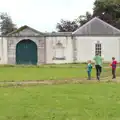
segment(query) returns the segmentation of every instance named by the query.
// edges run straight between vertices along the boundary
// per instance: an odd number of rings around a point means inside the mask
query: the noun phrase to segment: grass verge
[[[98,84],[97,83],[93,84],[78,84],[56,85],[48,86],[44,85],[33,87],[1,88],[0,89],[0,119],[3,120],[81,120],[118,120],[120,117],[119,110],[120,112],[120,96],[119,91],[120,89],[119,84],[113,83],[102,83]]]

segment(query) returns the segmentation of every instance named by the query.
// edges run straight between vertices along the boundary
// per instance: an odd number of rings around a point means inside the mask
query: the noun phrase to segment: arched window
[[[98,40],[96,44],[95,42],[95,55],[98,54],[101,56],[102,54],[102,45]]]
[[[65,59],[64,54],[64,49],[63,45],[59,42],[56,44],[54,51],[55,49],[54,54],[54,55],[53,59],[56,60],[64,60]]]

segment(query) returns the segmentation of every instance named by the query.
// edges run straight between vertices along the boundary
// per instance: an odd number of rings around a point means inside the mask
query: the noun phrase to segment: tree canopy
[[[10,16],[9,17],[7,13],[1,13],[0,16],[0,29],[1,35],[6,35],[11,32],[17,29],[15,23],[14,25]]]
[[[67,21],[69,20],[66,21],[62,19],[61,22],[62,23],[58,23],[56,28],[57,28],[59,32],[71,32],[75,31],[78,27],[78,26],[75,21]]]
[[[118,2],[119,1],[109,0],[96,0],[94,3],[93,13],[93,17],[97,16],[101,19],[110,24],[118,28],[119,30],[120,28],[120,1]]]
[[[88,12],[87,11],[85,15],[81,15],[76,19],[72,21],[68,22],[64,20],[62,20],[59,24],[58,22],[57,27],[58,31],[63,32],[71,32],[75,30],[80,26],[81,26],[87,22],[91,19],[95,17],[95,16],[98,17],[104,21],[118,28],[119,30],[120,28],[120,0],[95,0],[93,10],[93,14],[92,14]],[[73,30],[73,23],[74,21],[74,26],[75,26]],[[63,24],[64,23],[66,24]]]

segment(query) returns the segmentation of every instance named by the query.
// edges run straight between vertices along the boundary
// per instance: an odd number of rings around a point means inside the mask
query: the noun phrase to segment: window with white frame
[[[64,53],[64,49],[63,45],[59,42],[58,42],[55,47],[54,49],[55,51],[54,50],[54,55],[53,59],[56,60],[65,60]]]
[[[95,42],[95,55],[98,54],[101,56],[102,54],[102,45],[98,40],[96,44]]]

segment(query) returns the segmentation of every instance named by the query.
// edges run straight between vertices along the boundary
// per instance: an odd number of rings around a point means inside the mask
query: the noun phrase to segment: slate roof
[[[120,30],[105,22],[97,17],[96,17],[92,19],[82,26],[72,33],[74,35],[85,35],[83,36],[87,35],[85,36],[101,35],[101,36],[104,35],[120,35]]]

